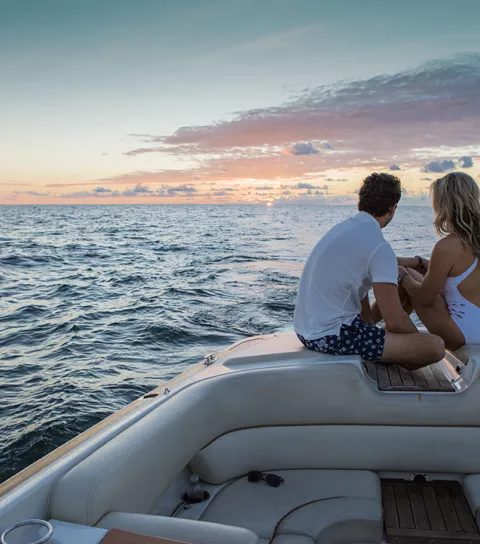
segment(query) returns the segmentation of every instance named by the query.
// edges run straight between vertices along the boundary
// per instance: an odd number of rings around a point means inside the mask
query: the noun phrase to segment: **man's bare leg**
[[[433,334],[413,333],[400,334],[391,332],[387,330],[386,334],[384,350],[381,358],[381,362],[394,363],[399,364],[411,370],[425,366],[441,360],[445,354],[445,345],[443,339],[438,336]]]

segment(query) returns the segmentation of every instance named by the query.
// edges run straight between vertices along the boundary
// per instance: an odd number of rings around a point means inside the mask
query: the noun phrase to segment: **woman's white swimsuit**
[[[473,264],[464,272],[458,276],[447,278],[444,289],[444,293],[450,315],[464,335],[466,344],[480,344],[480,307],[467,300],[459,291],[458,286],[474,271],[478,264],[478,258],[475,258]]]

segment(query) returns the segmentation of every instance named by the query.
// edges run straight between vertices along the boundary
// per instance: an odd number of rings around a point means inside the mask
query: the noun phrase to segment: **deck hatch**
[[[391,544],[457,544],[480,543],[480,535],[461,485],[458,481],[442,480],[427,482],[419,482],[396,479],[382,479],[381,483],[382,493],[382,501],[387,542]]]
[[[365,368],[368,375],[372,378],[377,381],[379,391],[420,391],[443,392],[455,392],[454,386],[445,375],[441,367],[441,363],[437,363],[412,371],[407,370],[397,365],[388,363],[376,363],[369,361],[364,361]]]

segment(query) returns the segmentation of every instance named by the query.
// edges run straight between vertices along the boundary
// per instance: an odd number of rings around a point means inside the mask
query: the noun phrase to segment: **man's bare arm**
[[[374,315],[373,317],[372,309],[370,305],[368,293],[367,293],[363,300],[361,302],[361,312],[360,316],[361,320],[367,323],[374,324],[375,324]]]
[[[408,314],[405,312],[400,301],[397,285],[390,283],[373,283],[373,288],[378,308],[385,323],[386,329],[392,332],[399,333],[416,333],[418,331]]]

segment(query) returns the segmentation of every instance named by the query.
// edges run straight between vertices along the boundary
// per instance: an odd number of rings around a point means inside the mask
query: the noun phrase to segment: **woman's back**
[[[451,234],[443,240],[445,246],[448,241],[448,248],[452,261],[452,267],[449,273],[445,288],[445,294],[447,298],[447,292],[454,288],[458,291],[463,298],[475,305],[480,307],[480,267],[478,261],[469,248],[465,248],[460,239],[455,234]]]
[[[444,294],[450,315],[461,331],[467,344],[479,343],[480,339],[480,271],[479,260],[470,249],[466,248],[459,238],[455,234],[451,234],[439,243],[443,243],[445,249],[449,249],[445,254],[451,263],[451,268],[444,286]]]

